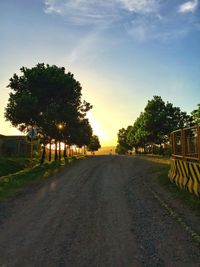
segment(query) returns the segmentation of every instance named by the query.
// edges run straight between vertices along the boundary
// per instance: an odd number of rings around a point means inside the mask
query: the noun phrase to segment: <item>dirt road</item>
[[[6,203],[0,204],[0,267],[7,267],[13,266],[20,267],[60,267],[65,266],[90,267],[137,267],[144,266],[149,267],[164,266],[169,267],[200,266],[200,249],[193,241],[191,237],[169,214],[152,194],[149,189],[152,186],[149,177],[150,162],[137,158],[121,156],[100,156],[79,160],[54,177],[19,197]]]

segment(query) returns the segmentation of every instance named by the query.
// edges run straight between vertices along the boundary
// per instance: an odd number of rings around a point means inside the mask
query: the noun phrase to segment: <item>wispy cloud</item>
[[[130,14],[136,13],[139,14],[146,14],[154,12],[158,9],[159,4],[160,0],[112,0],[108,1],[102,0],[45,0],[45,13],[57,13],[63,15],[68,15],[70,19],[74,22],[80,23],[78,22],[87,23],[105,21],[109,22],[118,20],[123,18],[122,12],[124,11]]]
[[[159,0],[119,0],[122,4],[128,11],[138,13],[143,13],[141,14],[156,12],[159,6]]]
[[[139,41],[143,41],[151,39],[164,41],[179,38],[186,35],[191,31],[195,30],[199,30],[200,18],[197,13],[198,5],[198,0],[187,1],[187,2],[177,5],[177,1],[155,0],[111,0],[107,1],[103,0],[45,0],[45,12],[49,14],[54,13],[61,15],[68,19],[72,23],[80,25],[86,25],[106,27],[113,27],[117,24],[123,25],[128,34]],[[188,17],[183,15],[188,12]]]
[[[57,13],[61,15],[65,16],[72,22],[76,24],[80,24],[84,25],[86,24],[101,23],[106,21],[109,22],[117,19],[118,15],[117,10],[114,3],[119,0],[112,0],[108,2],[106,2],[103,0],[98,0],[100,1],[94,0],[45,0],[45,13]]]
[[[100,53],[101,51],[100,46],[101,40],[99,36],[101,35],[101,32],[105,29],[101,27],[97,28],[96,27],[95,31],[92,31],[86,34],[86,35],[82,40],[82,41],[75,46],[73,48],[69,56],[68,55],[67,63],[71,65],[72,64],[75,62],[80,61],[80,57],[83,61],[86,60],[88,64],[88,58],[85,58],[83,57],[89,53],[90,53],[90,62],[94,61]]]
[[[196,11],[196,10],[198,6],[198,0],[192,0],[194,1],[190,1],[186,2],[183,4],[179,6],[178,11],[180,13],[185,13],[192,12]]]

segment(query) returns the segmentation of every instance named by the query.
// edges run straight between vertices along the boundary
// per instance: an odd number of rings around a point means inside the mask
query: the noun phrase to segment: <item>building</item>
[[[0,135],[0,156],[9,157],[29,157],[30,153],[30,144],[27,140],[26,136],[10,136]]]

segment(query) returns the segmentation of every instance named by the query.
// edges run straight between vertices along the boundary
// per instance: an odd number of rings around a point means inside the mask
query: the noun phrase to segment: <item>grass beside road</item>
[[[8,174],[10,175],[0,177],[0,201],[19,192],[23,187],[25,185],[31,183],[35,183],[40,181],[45,178],[46,178],[55,173],[63,167],[67,165],[69,163],[75,159],[73,158],[67,158],[66,160],[56,161],[57,162],[46,163],[42,165],[38,165],[32,168],[33,169],[28,169],[22,170],[13,174]]]
[[[168,179],[168,174],[170,167],[170,159],[165,157],[157,156],[151,156],[145,155],[143,158],[153,163],[152,169],[152,173],[156,175],[155,176],[158,182],[167,190],[168,190],[175,200],[179,200],[186,205],[191,209],[200,214],[200,202],[199,198],[189,192],[185,189],[186,190],[183,190],[179,188],[173,183],[172,184],[169,178]]]
[[[25,158],[12,158],[0,157],[0,177],[3,176],[20,171],[27,167],[29,163],[29,159]]]

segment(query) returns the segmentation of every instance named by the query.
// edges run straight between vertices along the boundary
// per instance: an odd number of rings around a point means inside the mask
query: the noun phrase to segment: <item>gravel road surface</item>
[[[155,267],[159,266],[174,267],[200,267],[200,250],[197,244],[193,241],[191,236],[162,206],[149,189],[153,187],[150,178],[150,171],[151,163],[137,157],[112,156],[97,156],[79,160],[50,179],[36,186],[16,198],[0,204],[0,267],[60,267],[64,266],[87,267]]]

